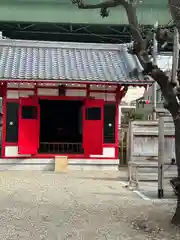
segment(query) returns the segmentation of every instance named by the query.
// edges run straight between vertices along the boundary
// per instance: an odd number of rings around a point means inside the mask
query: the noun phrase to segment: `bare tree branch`
[[[147,46],[147,38],[145,41],[143,38],[140,30],[138,21],[137,17],[136,6],[133,4],[125,1],[123,5],[126,11],[128,19],[132,34],[134,41],[139,44],[139,49],[136,53],[139,58],[141,61],[141,63],[146,62],[144,63],[150,62],[149,53],[148,55]]]
[[[151,73],[151,75],[156,82],[158,82],[168,105],[168,108],[171,112],[174,117],[176,112],[176,111],[179,107],[179,105],[177,101],[177,98],[174,90],[174,86],[171,85],[168,78],[165,73],[156,67],[154,68],[148,52],[148,39],[143,39],[140,27],[138,22],[136,8],[136,1],[132,0],[110,0],[96,4],[84,4],[82,0],[74,0],[78,5],[79,8],[84,9],[94,9],[98,8],[102,9],[106,9],[110,7],[115,7],[119,5],[121,5],[125,10],[126,11],[129,24],[132,34],[134,41],[134,46],[133,53],[136,54],[139,59],[141,63],[146,69],[146,73]],[[164,30],[162,35],[168,38],[169,35]],[[171,1],[176,1],[174,0],[168,0]],[[170,106],[174,106],[173,108]]]
[[[120,5],[124,4],[122,3],[126,1],[123,0],[109,0],[96,4],[85,4],[81,1],[78,1],[77,3],[79,8],[82,9],[92,9],[105,8],[109,8],[118,6],[119,5]]]
[[[77,3],[78,7],[81,9],[96,9],[100,8],[102,10],[107,10],[107,8],[115,7],[120,5],[125,8],[127,15],[129,23],[130,29],[131,29],[133,38],[135,42],[135,46],[134,44],[135,48],[136,46],[135,53],[139,58],[142,64],[144,65],[144,63],[150,62],[150,59],[147,51],[147,38],[145,41],[143,38],[139,27],[136,10],[136,7],[134,3],[134,0],[109,0],[96,4],[83,4],[85,3],[81,0],[74,0],[73,3]]]
[[[175,24],[179,31],[180,31],[180,1],[178,0],[168,0],[169,5],[169,9],[170,9],[173,20]]]
[[[140,32],[139,26],[136,13],[136,8],[134,4],[133,5],[131,0],[131,2],[129,2],[126,0],[109,0],[96,4],[85,4],[83,1],[79,0],[74,0],[73,3],[77,3],[78,4],[78,8],[83,9],[87,9],[110,8],[115,7],[120,5],[124,7],[127,13],[128,20],[131,28],[134,40],[142,44],[144,44],[144,42]]]
[[[132,33],[134,40],[142,44],[144,44],[144,41],[141,34],[139,27],[137,16],[136,10],[136,6],[132,5],[131,3],[125,2],[124,5],[123,5],[126,11],[128,19],[129,24],[132,31]]]
[[[147,35],[144,40],[138,22],[136,10],[136,5],[139,0],[116,0],[106,1],[98,4],[92,5],[85,5],[82,1],[84,0],[71,0],[76,2],[79,8],[87,9],[91,9],[100,8],[102,17],[108,16],[107,8],[114,7],[120,5],[124,7],[126,11],[129,23],[134,41],[134,48],[132,53],[137,55],[139,59],[142,64],[146,69],[146,73],[148,72],[152,77],[160,86],[161,90],[166,102],[166,107],[172,115],[174,121],[175,129],[175,138],[176,162],[178,170],[178,178],[175,179],[176,184],[177,196],[178,199],[177,204],[176,212],[173,218],[172,222],[180,226],[180,86],[176,85],[170,81],[168,76],[156,66],[153,66],[152,62],[149,57],[148,50],[148,39]],[[177,28],[180,33],[180,0],[168,0],[171,13],[172,17]],[[162,41],[167,42],[172,36],[171,32],[165,29],[158,32],[157,37]],[[179,73],[178,79],[180,79],[180,73]]]
[[[175,88],[174,87],[169,80],[169,77],[162,71],[158,68],[154,68],[152,71],[151,75],[154,80],[158,83],[161,89],[163,95],[167,104],[166,108],[168,109],[174,118],[175,118],[178,112],[179,108],[179,106],[175,92]]]

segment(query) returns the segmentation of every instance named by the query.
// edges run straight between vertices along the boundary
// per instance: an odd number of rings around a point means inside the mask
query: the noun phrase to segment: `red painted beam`
[[[66,90],[85,90],[89,92],[90,94],[90,92],[101,93],[116,93],[116,90],[107,89],[109,90],[101,89],[92,89],[88,88],[88,89],[84,87],[74,87],[68,86],[67,85]],[[35,88],[24,88],[26,87],[21,88],[17,88],[9,87],[8,90],[17,91],[17,90],[20,91],[37,91],[38,88],[45,89],[59,89],[55,86],[35,86]]]
[[[126,95],[128,89],[125,85],[122,89],[120,86],[117,86],[116,93],[116,101],[119,105],[121,101],[124,96]]]
[[[111,86],[124,85],[128,85],[136,87],[137,86],[145,86],[151,84],[151,82],[148,82],[148,83],[143,80],[142,81],[138,81],[128,82],[129,81],[123,82],[114,82],[103,80],[105,81],[81,81],[77,80],[71,81],[65,79],[61,80],[62,79],[56,80],[34,80],[28,79],[30,80],[22,79],[18,79],[20,80],[15,79],[11,79],[3,80],[5,79],[0,79],[0,82],[3,83],[26,83],[43,84],[48,84],[52,83],[57,84],[57,83],[61,85],[62,84],[78,84],[82,85],[86,84],[95,85],[106,85]]]
[[[86,87],[86,97],[89,98],[90,96],[90,90],[91,92],[90,88],[90,84],[87,84]]]

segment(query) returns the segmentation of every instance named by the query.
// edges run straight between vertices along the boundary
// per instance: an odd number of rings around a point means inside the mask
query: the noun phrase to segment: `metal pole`
[[[154,27],[155,29],[153,36],[153,65],[157,66],[157,60],[158,44],[156,38],[156,30],[158,26],[158,23],[156,23]],[[157,84],[155,81],[152,86],[152,97],[153,107],[152,105],[153,109],[152,108],[153,112],[153,120],[156,120],[156,112],[155,112],[157,100],[156,94],[157,90]]]
[[[172,83],[176,83],[177,81],[177,73],[179,58],[179,33],[176,27],[174,30],[174,36],[173,51],[173,56],[172,71],[172,80],[171,78]]]
[[[164,155],[165,145],[164,128],[164,117],[160,114],[159,118],[158,135],[158,198],[163,198],[164,196]]]

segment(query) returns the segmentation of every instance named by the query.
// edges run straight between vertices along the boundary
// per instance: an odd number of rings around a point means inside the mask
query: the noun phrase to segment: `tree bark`
[[[175,183],[177,195],[177,204],[175,213],[172,220],[172,223],[176,225],[180,225],[180,110],[179,108],[174,119],[175,131],[175,151],[176,155],[177,173],[177,178],[174,180],[176,184]],[[180,32],[180,1],[178,0],[168,0],[169,6],[170,11],[174,22],[179,32]],[[173,179],[172,180],[173,182]]]
[[[78,7],[81,9],[93,9],[104,8],[108,8],[115,7],[119,5],[123,5],[125,1],[126,0],[109,0],[96,4],[85,4],[81,1],[78,0],[77,3],[78,1]]]
[[[174,119],[175,131],[175,152],[176,156],[177,172],[177,176],[179,176],[175,179],[175,183],[177,190],[177,204],[175,213],[172,219],[172,223],[176,225],[180,225],[180,115]]]
[[[89,4],[87,5],[83,3],[83,0],[71,0],[75,3],[77,3],[79,8],[86,9],[92,9],[99,8],[107,10],[107,8],[111,7],[115,7],[119,5],[123,6],[127,14],[128,19],[130,27],[132,31],[132,35],[134,39],[135,44],[132,53],[135,53],[144,67],[146,71],[145,72],[151,75],[154,80],[160,85],[161,90],[166,102],[166,107],[170,112],[174,120],[175,132],[175,145],[176,161],[178,173],[178,177],[171,180],[174,188],[175,187],[177,194],[177,206],[176,211],[172,220],[173,224],[180,225],[180,105],[179,101],[180,97],[180,89],[177,93],[177,87],[171,83],[165,73],[156,67],[152,67],[152,62],[149,56],[147,46],[148,39],[143,39],[140,27],[139,26],[136,11],[136,7],[135,5],[136,1],[130,0],[129,1],[125,0],[109,0],[96,4]],[[175,24],[180,33],[180,0],[168,0],[172,16]],[[168,36],[167,32],[164,32],[163,35],[166,41]]]

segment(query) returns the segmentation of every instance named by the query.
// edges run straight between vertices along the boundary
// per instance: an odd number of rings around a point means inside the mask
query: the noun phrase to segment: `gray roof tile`
[[[73,80],[81,81],[99,81],[139,83],[143,80],[142,70],[143,70],[137,58],[127,53],[127,45],[96,44],[80,43],[64,43],[31,41],[19,40],[11,40],[7,39],[5,40],[0,40],[0,79],[19,79],[30,80],[64,80],[75,81]]]

